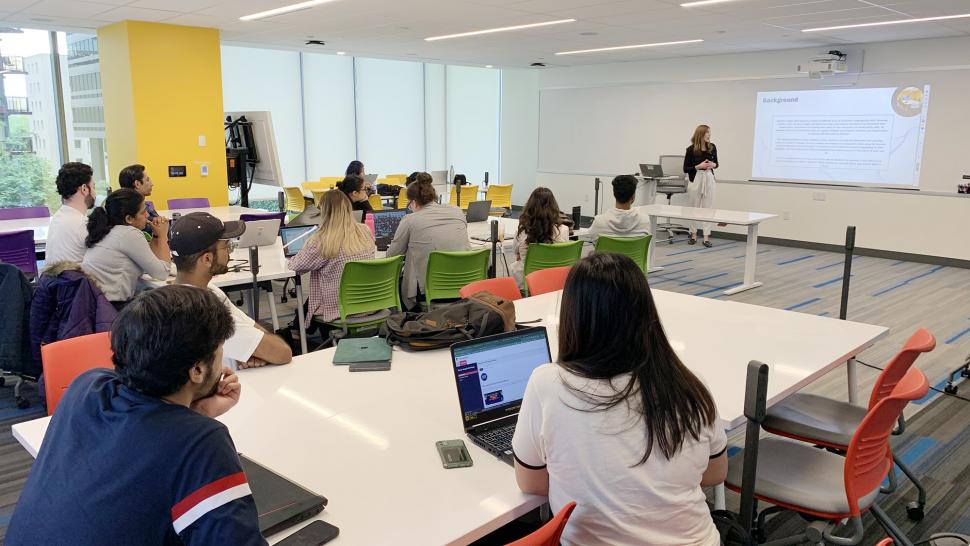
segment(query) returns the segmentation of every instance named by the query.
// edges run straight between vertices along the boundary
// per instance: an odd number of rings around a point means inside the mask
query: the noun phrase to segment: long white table
[[[395,348],[390,372],[354,373],[332,364],[333,348],[297,357],[290,365],[246,370],[240,374],[243,389],[240,403],[220,419],[229,428],[237,448],[252,459],[329,498],[330,504],[320,517],[342,529],[336,545],[422,544],[467,544],[541,505],[546,499],[519,492],[510,467],[466,440],[475,465],[465,469],[443,470],[434,446],[435,441],[465,437],[448,350],[410,353]],[[750,305],[656,290],[652,292],[672,345],[684,363],[709,386],[726,429],[742,424],[747,362],[756,359],[769,364],[768,406],[805,386],[873,344],[888,330],[882,327]],[[558,292],[516,301],[517,318],[521,321],[541,319],[549,334],[553,358],[557,357]],[[12,426],[13,435],[34,457],[42,442],[48,417]],[[274,542],[292,530],[268,538]]]
[[[662,267],[653,267],[653,247],[656,238],[658,218],[670,218],[695,222],[707,222],[747,226],[747,237],[744,279],[743,283],[724,291],[724,295],[731,295],[761,286],[761,282],[755,282],[757,249],[758,226],[763,221],[776,218],[776,214],[766,213],[737,211],[718,209],[709,209],[659,204],[637,207],[650,216],[651,231],[655,236],[651,239],[650,248],[648,252],[648,272],[663,271]]]

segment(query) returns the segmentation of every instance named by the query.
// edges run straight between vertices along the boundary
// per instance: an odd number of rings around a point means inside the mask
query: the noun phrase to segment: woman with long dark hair
[[[551,190],[544,187],[537,187],[531,194],[523,208],[519,221],[514,247],[516,260],[512,266],[513,274],[520,286],[524,286],[524,266],[529,244],[534,243],[546,243],[567,242],[569,238],[569,228],[561,222],[558,204]]]
[[[716,186],[714,171],[719,166],[716,146],[711,141],[711,131],[709,126],[703,124],[696,127],[691,140],[691,145],[685,150],[684,172],[688,174],[690,182],[688,193],[690,206],[700,208],[714,208],[715,190]],[[696,243],[697,234],[699,230],[703,232],[703,245],[708,248],[712,246],[710,239],[710,234],[713,224],[709,222],[694,222],[689,233],[688,244],[692,245]]]
[[[678,358],[666,336],[644,274],[630,258],[619,254],[595,253],[577,263],[568,276],[562,296],[558,338],[558,363],[541,365],[533,373],[526,388],[513,441],[517,483],[524,492],[548,496],[553,513],[572,500],[578,504],[561,539],[565,546],[646,544],[716,546],[720,542],[701,487],[720,484],[727,473],[726,436],[718,422],[715,405],[709,390]]]
[[[362,210],[365,214],[373,212],[373,208],[368,199],[368,193],[364,180],[361,176],[353,175],[347,175],[344,179],[336,184],[336,188],[345,194],[351,203],[352,210]]]
[[[102,206],[94,209],[88,219],[85,244],[88,249],[82,263],[82,269],[98,281],[106,298],[120,309],[134,296],[140,276],[146,273],[158,280],[168,279],[171,257],[168,242],[168,219],[158,216],[149,223],[143,195],[133,189],[123,188],[114,191],[106,198]],[[150,225],[154,235],[150,244],[141,230]]]

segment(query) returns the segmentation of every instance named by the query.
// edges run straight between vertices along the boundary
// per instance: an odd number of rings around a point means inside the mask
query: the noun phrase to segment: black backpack
[[[461,300],[440,306],[430,311],[421,313],[397,313],[387,318],[379,333],[388,339],[388,343],[415,350],[429,350],[448,347],[457,342],[515,330],[515,311],[513,302],[483,291]]]

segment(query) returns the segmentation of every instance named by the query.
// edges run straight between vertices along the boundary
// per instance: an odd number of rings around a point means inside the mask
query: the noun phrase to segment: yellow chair
[[[315,188],[310,190],[313,196],[313,200],[314,204],[319,205],[323,196],[332,189],[319,188]]]
[[[291,213],[298,214],[304,211],[306,206],[306,200],[300,187],[284,187],[284,189],[286,212]]]
[[[478,195],[480,187],[476,185],[461,185],[461,209],[466,210],[471,202],[478,200]],[[449,204],[458,205],[457,192],[457,186],[452,186]]]
[[[315,189],[320,189],[327,190],[332,188],[327,183],[319,181],[309,181],[301,183],[301,188],[305,191],[310,192]]]
[[[373,194],[368,197],[369,202],[371,206],[374,211],[380,211],[384,209],[382,201],[381,196],[377,194]]]
[[[408,207],[409,201],[407,197],[407,187],[402,187],[399,192],[396,205],[396,209],[403,209]]]
[[[334,177],[321,177],[319,182],[326,184],[328,189],[332,189],[335,188],[337,183],[343,180],[344,177]]]
[[[385,178],[397,178],[403,181],[401,183],[405,183],[408,175],[406,174],[400,173],[397,173],[393,174],[389,174],[385,175]]]
[[[512,206],[511,201],[512,189],[513,185],[502,185],[492,184],[487,187],[485,200],[491,201],[491,208],[490,215],[495,216],[504,216],[510,211]]]

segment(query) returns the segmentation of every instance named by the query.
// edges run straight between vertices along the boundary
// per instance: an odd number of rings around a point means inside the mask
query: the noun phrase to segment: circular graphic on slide
[[[892,107],[897,114],[904,117],[912,117],[920,114],[922,110],[924,98],[923,91],[921,88],[910,86],[905,87],[900,87],[894,92],[892,100]]]

